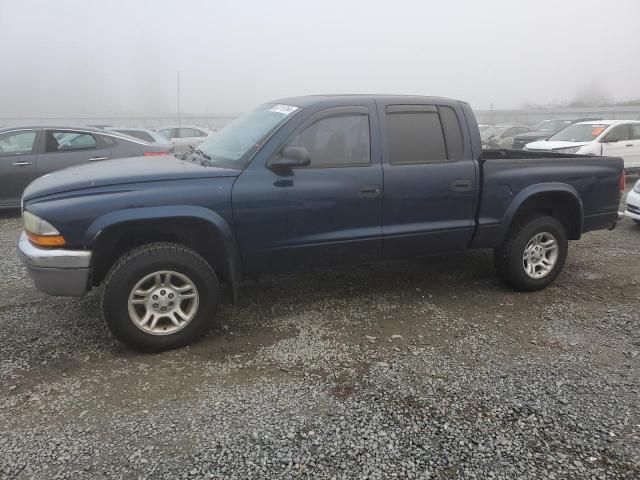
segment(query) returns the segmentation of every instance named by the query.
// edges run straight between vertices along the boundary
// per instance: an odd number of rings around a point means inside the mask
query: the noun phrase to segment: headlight
[[[555,149],[554,151],[559,153],[563,153],[574,154],[580,150],[581,146],[576,146],[578,147],[571,147]]]
[[[634,192],[639,193],[640,193],[640,179],[635,185],[633,189]]]
[[[26,210],[22,214],[24,229],[31,242],[38,246],[51,247],[64,246],[66,242],[57,229],[48,222]]]

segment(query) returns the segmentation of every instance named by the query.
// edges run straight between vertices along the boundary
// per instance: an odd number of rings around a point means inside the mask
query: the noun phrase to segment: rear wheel
[[[124,256],[112,267],[105,280],[102,303],[103,314],[108,327],[119,340],[136,350],[154,352],[183,347],[195,341],[207,332],[215,316],[219,302],[219,285],[215,274],[207,262],[193,250],[177,244],[157,243],[136,248]]]
[[[503,244],[494,250],[494,262],[498,275],[509,285],[519,290],[526,291],[540,290],[553,282],[562,270],[568,251],[568,244],[565,227],[556,219],[549,216],[539,216],[521,220],[514,224]]]

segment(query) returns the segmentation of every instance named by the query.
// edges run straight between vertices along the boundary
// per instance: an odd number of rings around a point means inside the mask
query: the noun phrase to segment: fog
[[[229,1],[163,0],[58,1],[0,0],[0,44],[3,50],[0,77],[0,113],[1,117],[79,114],[174,114],[178,107],[177,72],[182,113],[235,113],[277,97],[317,93],[388,93],[448,96],[466,100],[475,108],[516,108],[526,104],[570,100],[584,91],[596,90],[615,100],[640,97],[640,1],[538,0],[529,3],[504,0],[390,1],[355,0],[291,1]]]

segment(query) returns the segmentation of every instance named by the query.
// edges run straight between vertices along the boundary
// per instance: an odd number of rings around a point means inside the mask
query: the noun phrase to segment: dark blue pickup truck
[[[186,345],[203,335],[211,324],[220,301],[219,281],[229,283],[235,300],[241,279],[256,275],[331,264],[368,262],[388,258],[428,255],[472,249],[494,249],[495,268],[506,283],[519,290],[538,290],[552,282],[563,268],[569,243],[590,230],[612,228],[617,220],[623,164],[620,158],[586,157],[562,154],[496,150],[482,151],[479,130],[468,103],[433,97],[348,95],[289,98],[265,104],[237,119],[181,159],[169,156],[105,161],[52,173],[34,181],[23,194],[24,231],[18,249],[38,289],[53,295],[79,296],[102,284],[104,318],[115,336],[135,349],[157,351]]]

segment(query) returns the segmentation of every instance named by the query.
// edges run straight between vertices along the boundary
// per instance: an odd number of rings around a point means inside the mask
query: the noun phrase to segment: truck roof
[[[441,103],[466,103],[461,101],[442,97],[430,96],[402,95],[363,94],[362,94],[324,94],[320,95],[310,95],[277,99],[267,103],[275,103],[291,105],[303,108],[314,105],[325,104],[347,104],[353,101],[361,101],[364,99],[370,99],[388,102],[430,102],[437,101]]]

